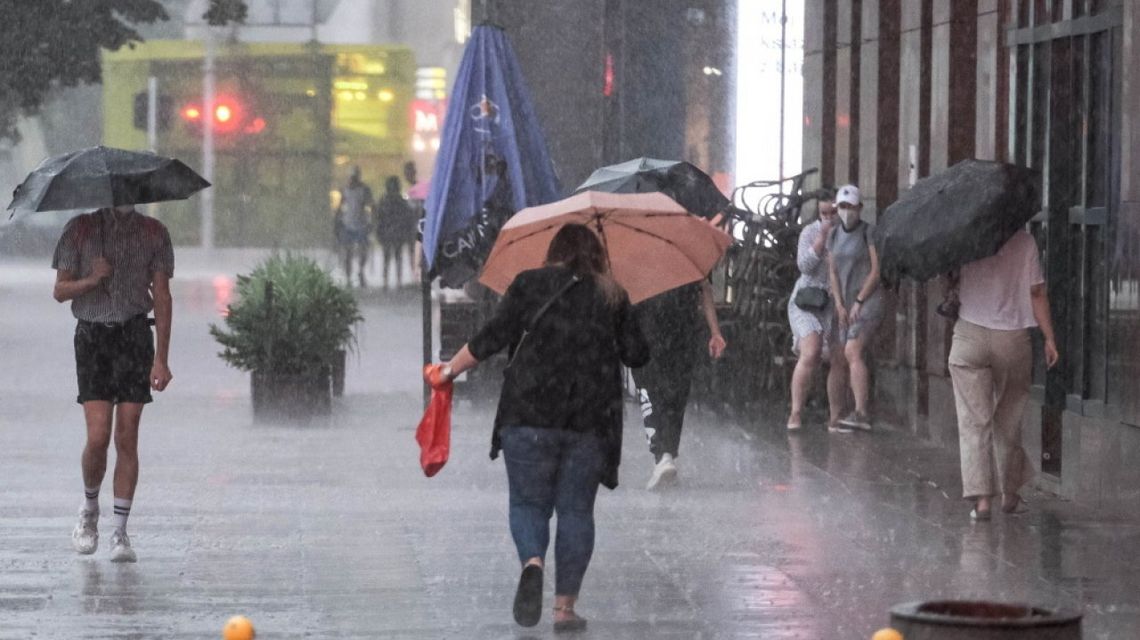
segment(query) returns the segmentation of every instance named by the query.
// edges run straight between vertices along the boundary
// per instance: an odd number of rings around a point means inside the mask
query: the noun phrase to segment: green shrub
[[[289,255],[268,258],[246,276],[237,276],[237,301],[228,306],[223,328],[211,324],[210,332],[224,349],[218,355],[232,366],[244,370],[296,374],[332,365],[337,351],[355,347],[354,325],[362,319],[357,302],[349,291],[341,287],[312,259]]]

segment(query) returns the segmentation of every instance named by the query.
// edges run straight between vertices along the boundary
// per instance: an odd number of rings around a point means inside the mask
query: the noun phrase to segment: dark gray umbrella
[[[904,275],[922,282],[975,260],[991,256],[1019,229],[1023,227],[1039,210],[1039,172],[1011,164],[977,160],[965,160],[939,173],[920,180],[883,213],[875,230],[875,244],[879,253],[882,277],[888,283],[897,283]]]
[[[688,162],[656,159],[644,157],[600,168],[593,172],[588,179],[577,188],[575,193],[586,191],[598,191],[614,193],[637,193],[660,192],[671,198],[691,213],[707,218],[711,218],[729,206],[729,201],[707,174]]]
[[[180,161],[147,152],[138,152],[98,146],[45,159],[16,189],[8,209],[15,211],[48,211],[78,209],[96,209],[115,206],[185,199],[211,184]]]

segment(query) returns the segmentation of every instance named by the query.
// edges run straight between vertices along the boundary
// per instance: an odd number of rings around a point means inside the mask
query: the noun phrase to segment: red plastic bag
[[[420,462],[426,477],[432,477],[442,469],[449,457],[453,385],[451,381],[439,383],[439,365],[430,365],[425,368],[425,375],[431,382],[432,390],[430,402],[416,430],[416,441],[421,446]]]

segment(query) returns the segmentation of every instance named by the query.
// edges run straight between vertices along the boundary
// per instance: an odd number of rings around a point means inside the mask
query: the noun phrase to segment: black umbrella
[[[600,168],[593,172],[588,179],[577,188],[576,193],[586,191],[598,191],[614,193],[634,193],[661,192],[673,199],[691,213],[710,219],[730,205],[729,201],[707,174],[688,162],[656,159],[644,157]]]
[[[9,210],[42,211],[87,209],[185,199],[211,184],[178,160],[146,152],[137,152],[98,146],[45,159],[16,189]]]
[[[888,207],[881,216],[875,232],[875,243],[879,253],[882,277],[888,283],[896,283],[904,276],[924,281],[972,261],[991,256],[1019,229],[1023,227],[1039,210],[1039,172],[1023,167],[990,161],[965,160],[937,174],[920,180],[896,202]]]

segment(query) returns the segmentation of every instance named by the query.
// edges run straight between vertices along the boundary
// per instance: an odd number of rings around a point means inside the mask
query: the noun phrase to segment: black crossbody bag
[[[821,311],[826,308],[830,297],[827,289],[813,286],[806,286],[797,291],[793,301],[796,306],[806,311],[813,312]]]
[[[571,288],[582,280],[578,275],[574,275],[569,282],[562,287],[537,310],[531,318],[524,330],[510,357],[506,366],[508,369],[513,365],[525,343],[528,336],[534,329],[541,318],[552,305]]]

